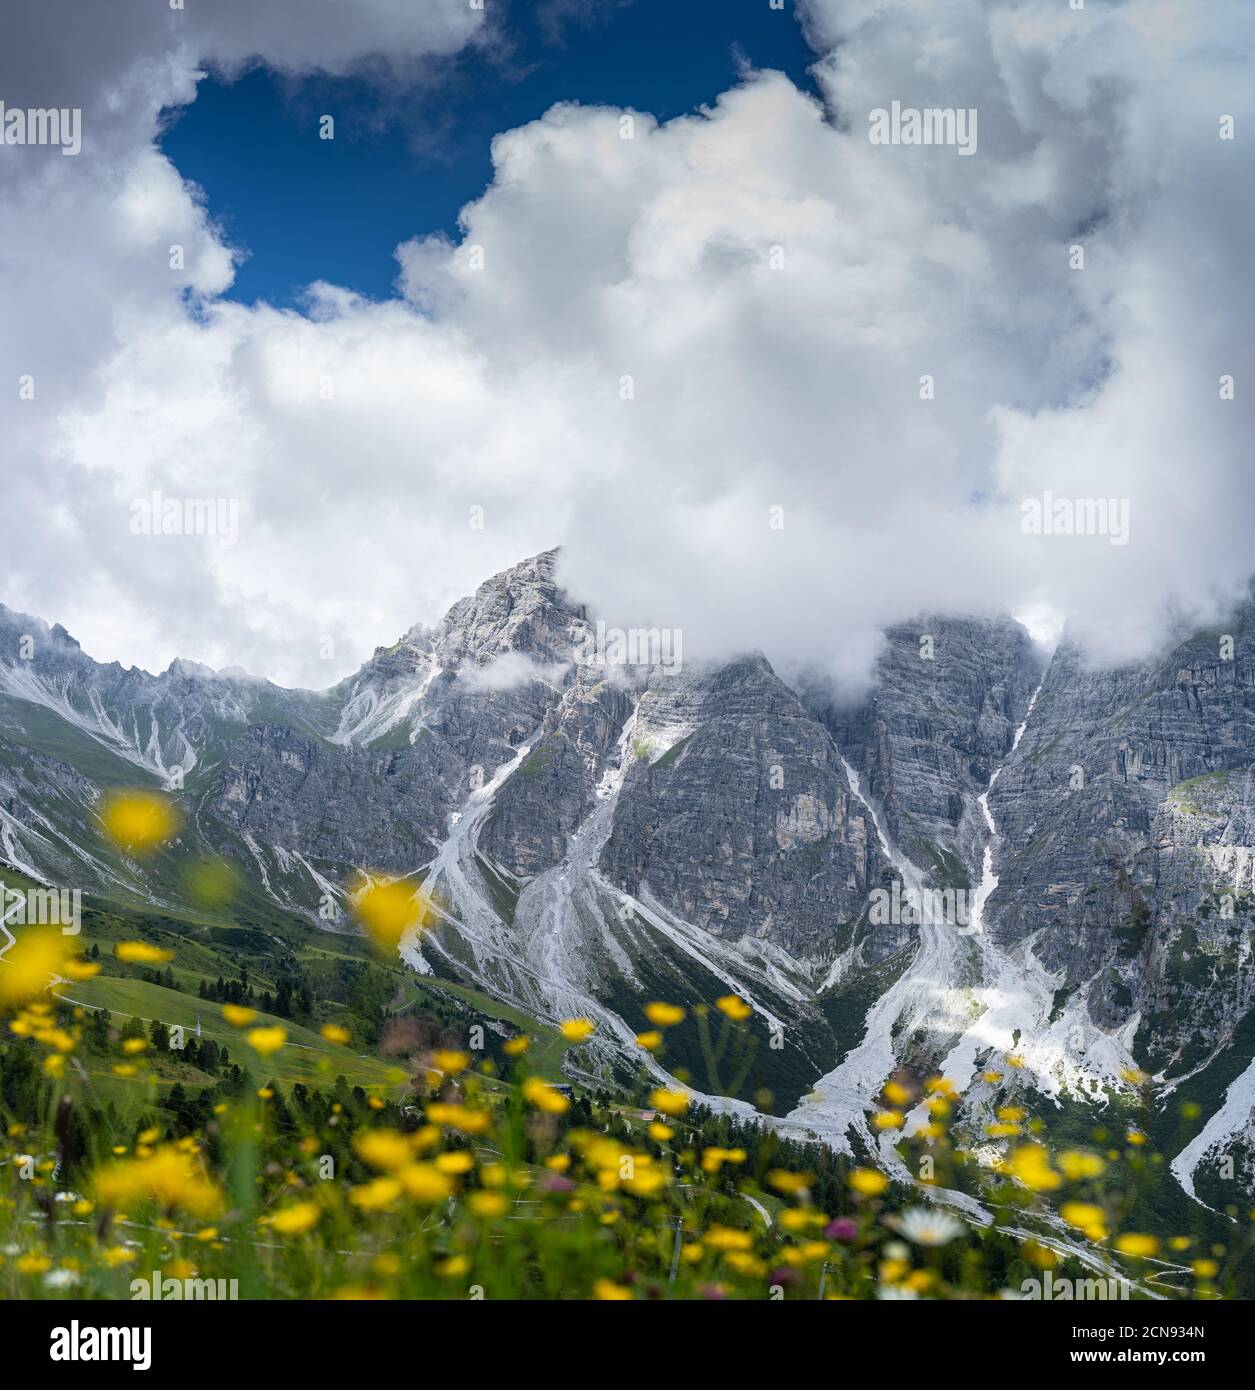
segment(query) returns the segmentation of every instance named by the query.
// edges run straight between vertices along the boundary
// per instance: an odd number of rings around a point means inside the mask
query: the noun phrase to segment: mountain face
[[[178,661],[161,676],[94,663],[64,631],[0,607],[0,861],[31,878],[109,901],[184,906],[188,867],[209,857],[230,861],[254,895],[329,930],[353,929],[347,883],[356,871],[424,878],[440,908],[437,929],[401,946],[410,968],[479,990],[546,1021],[583,1013],[599,1023],[586,1065],[607,1074],[635,1070],[648,999],[694,1004],[736,992],[752,1005],[753,1053],[732,1067],[691,1019],[671,1035],[666,1065],[703,1091],[753,1098],[788,1127],[901,1163],[863,1117],[893,1072],[943,1073],[965,1090],[973,1144],[998,1106],[1113,1114],[1145,1090],[1135,1073],[1150,1073],[1151,1119],[1197,1097],[1197,1131],[1168,1144],[1177,1181],[1205,1202],[1233,1200],[1227,1165],[1254,1187],[1255,1017],[1255,625],[1248,607],[1226,633],[1194,634],[1158,662],[1098,671],[1065,642],[1046,663],[1013,620],[932,616],[887,631],[873,688],[857,706],[838,706],[820,683],[789,688],[760,655],[705,669],[598,661],[590,617],[558,587],[554,552],[492,578],[431,629],[416,627],[331,691],[308,694]],[[179,842],[143,864],[109,848],[97,829],[101,795],[121,785],[167,787],[184,812]]]

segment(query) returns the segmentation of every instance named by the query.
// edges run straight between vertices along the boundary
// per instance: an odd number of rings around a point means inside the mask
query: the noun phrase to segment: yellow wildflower
[[[1023,1185],[1033,1191],[1051,1191],[1061,1187],[1063,1179],[1051,1166],[1046,1149],[1039,1144],[1027,1143],[1012,1150],[1003,1166],[1003,1171],[1007,1171]]]
[[[42,994],[56,975],[63,973],[63,967],[69,955],[68,943],[60,932],[28,929],[22,932],[0,962],[0,1011],[15,1009]]]
[[[317,1203],[310,1201],[290,1205],[276,1210],[269,1218],[268,1225],[281,1235],[289,1237],[298,1237],[313,1229],[320,1219],[321,1211]]]
[[[474,1164],[474,1158],[472,1154],[464,1150],[459,1150],[440,1154],[434,1160],[436,1166],[440,1172],[449,1175],[459,1175],[470,1171]]]
[[[1097,1177],[1102,1174],[1106,1166],[1105,1162],[1101,1155],[1090,1151],[1076,1150],[1065,1150],[1058,1155],[1058,1166],[1069,1180],[1076,1181]]]
[[[486,1110],[475,1110],[459,1104],[444,1102],[436,1102],[426,1106],[426,1117],[431,1124],[469,1134],[483,1134],[489,1129],[491,1122],[491,1115]],[[526,1084],[524,1090],[526,1095]]]
[[[689,1106],[690,1098],[687,1093],[664,1088],[656,1088],[650,1094],[649,1101],[653,1109],[673,1118],[680,1117]]]
[[[133,1159],[107,1164],[96,1172],[93,1182],[96,1196],[101,1205],[113,1210],[129,1210],[130,1205],[150,1200],[165,1208],[179,1208],[194,1215],[212,1216],[221,1208],[221,1194],[217,1186],[201,1170],[194,1156],[176,1145],[166,1144]]]
[[[112,793],[103,803],[101,818],[105,832],[114,843],[129,854],[146,854],[152,852],[176,833],[180,819],[177,809],[170,798],[158,792],[149,790],[129,790]]]
[[[467,1069],[471,1063],[471,1055],[461,1050],[440,1049],[432,1055],[432,1062],[435,1068],[449,1075],[455,1075]]]
[[[353,1139],[353,1147],[360,1157],[372,1167],[386,1171],[392,1171],[406,1166],[413,1159],[410,1141],[397,1131],[386,1129],[372,1129],[359,1132]]]
[[[600,1301],[631,1301],[634,1296],[630,1289],[603,1278],[598,1278],[593,1287],[593,1298]]]
[[[1065,1222],[1083,1231],[1090,1240],[1101,1241],[1107,1238],[1106,1216],[1104,1210],[1095,1204],[1079,1202],[1067,1202],[1059,1208],[1060,1215]]]
[[[353,1188],[349,1195],[350,1202],[361,1210],[371,1212],[388,1210],[402,1193],[402,1184],[394,1178],[381,1177],[372,1180],[366,1184]]]
[[[118,942],[114,948],[115,957],[127,963],[148,964],[164,963],[173,959],[173,951],[164,949],[143,941]]]
[[[245,1036],[250,1046],[262,1056],[268,1056],[278,1051],[286,1044],[288,1036],[287,1031],[281,1027],[276,1025],[251,1028]]]
[[[564,1113],[571,1105],[569,1099],[554,1087],[536,1077],[529,1077],[524,1081],[522,1089],[525,1099],[535,1107],[547,1113],[556,1114]]]
[[[492,1191],[479,1191],[471,1194],[466,1200],[471,1211],[477,1216],[488,1219],[502,1216],[510,1207],[509,1199],[503,1193]]]
[[[423,931],[431,925],[435,912],[431,898],[424,889],[404,881],[371,880],[363,874],[365,886],[360,888],[353,900],[353,908],[369,936],[378,948],[388,953],[395,952],[404,936],[411,931]]]
[[[414,1200],[427,1205],[435,1205],[453,1195],[454,1187],[452,1180],[432,1163],[420,1162],[411,1164],[399,1172],[398,1176],[408,1195]]]

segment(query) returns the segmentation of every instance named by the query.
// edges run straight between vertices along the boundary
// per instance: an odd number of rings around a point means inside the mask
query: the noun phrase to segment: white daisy
[[[932,1247],[945,1245],[963,1233],[965,1229],[965,1224],[944,1210],[918,1207],[911,1207],[902,1212],[897,1225],[899,1232],[915,1244]]]

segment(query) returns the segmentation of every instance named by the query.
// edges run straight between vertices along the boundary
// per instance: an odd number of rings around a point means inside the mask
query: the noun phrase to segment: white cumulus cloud
[[[476,37],[466,8],[380,3],[326,6],[328,24],[293,34],[241,2],[179,31],[169,21],[124,43],[101,28],[55,60],[66,89],[86,91],[84,155],[0,149],[0,291],[19,330],[0,345],[0,381],[35,376],[35,401],[0,400],[8,532],[5,602],[65,623],[94,655],[160,667],[175,655],[247,667],[287,682],[325,685],[495,571],[560,542],[568,585],[613,624],[682,628],[687,661],[759,647],[782,667],[818,660],[849,684],[865,675],[884,624],[936,609],[1022,612],[1043,632],[1065,615],[1099,658],[1127,658],[1153,649],[1171,615],[1210,616],[1255,569],[1248,527],[1255,486],[1247,461],[1254,294],[1248,270],[1255,13],[1239,0],[998,4],[973,0],[809,1],[822,105],[778,73],[749,73],[708,110],[659,125],[646,113],[565,104],[494,140],[492,184],[465,210],[457,243],[423,233],[398,248],[398,296],[380,305],[319,283],[302,313],[223,300],[232,258],[197,195],[153,146],[160,107],[194,99],[198,63],[240,64],[255,54],[284,69],[342,71],[373,53],[445,52]],[[239,500],[240,541],[129,534],[128,503],[150,492]],[[978,151],[870,144],[868,114],[891,104],[976,109]],[[1126,500],[1130,541],[1022,534],[1021,503],[1044,496]],[[170,243],[185,244],[186,271],[168,269]],[[37,100],[34,80],[4,100]]]

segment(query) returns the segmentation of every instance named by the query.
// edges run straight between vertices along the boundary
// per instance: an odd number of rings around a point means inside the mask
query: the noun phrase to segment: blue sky
[[[786,71],[798,86],[815,91],[806,69],[815,59],[790,8],[777,11],[761,0],[580,0],[578,7],[514,3],[493,15],[494,42],[424,66],[400,85],[357,78],[283,78],[260,66],[231,83],[209,76],[193,104],[175,113],[161,144],[182,175],[198,184],[230,243],[248,253],[228,296],[243,302],[295,303],[303,286],[320,277],[377,299],[390,295],[397,269],[392,250],[404,239],[440,230],[455,236],[458,211],[491,180],[491,136],[535,119],[558,100],[631,106],[665,120],[710,102],[734,83],[739,63]],[[334,141],[318,138],[319,117],[328,112],[337,118]]]

